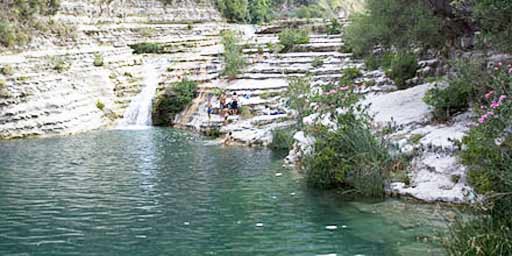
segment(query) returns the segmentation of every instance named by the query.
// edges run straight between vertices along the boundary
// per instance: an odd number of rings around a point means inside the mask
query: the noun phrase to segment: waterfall
[[[152,120],[151,116],[152,112],[152,103],[156,93],[160,75],[165,69],[165,64],[168,63],[167,60],[154,60],[147,63],[143,66],[144,77],[143,82],[143,89],[130,103],[123,116],[123,119],[118,123],[117,128],[119,129],[142,128],[152,126]]]

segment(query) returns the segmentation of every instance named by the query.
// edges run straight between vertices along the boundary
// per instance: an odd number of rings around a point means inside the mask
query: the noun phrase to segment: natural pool
[[[283,156],[268,150],[215,145],[199,137],[175,130],[154,128],[144,130],[104,131],[66,137],[34,139],[0,142],[0,255],[273,255],[444,255],[438,244],[429,238],[446,228],[442,217],[447,211],[438,206],[406,203],[394,200],[376,203],[343,201],[336,193],[314,191],[306,188],[301,177],[295,171],[281,167]],[[337,226],[337,230],[327,230],[326,226]]]

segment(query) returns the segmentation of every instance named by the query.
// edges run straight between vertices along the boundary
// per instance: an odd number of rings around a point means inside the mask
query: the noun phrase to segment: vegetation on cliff
[[[241,71],[246,65],[246,61],[242,51],[242,47],[239,43],[239,39],[236,34],[232,31],[223,31],[222,36],[222,43],[224,48],[224,52],[223,57],[225,66],[222,74],[230,79],[234,79]]]
[[[51,33],[59,36],[63,36],[71,33],[70,29],[48,18],[56,13],[60,5],[60,0],[17,0],[15,1],[6,1],[0,2],[0,46],[7,47],[12,47],[29,43],[34,34],[41,33]]]
[[[153,124],[157,126],[168,126],[173,125],[174,120],[176,115],[185,109],[192,101],[197,95],[197,82],[186,79],[186,78],[178,82],[174,83],[169,87],[166,88],[163,92],[158,95],[153,104],[152,117]]]
[[[450,235],[445,242],[447,248],[452,255],[512,255],[512,222],[510,216],[512,212],[512,103],[512,65],[499,64],[492,70],[481,69],[478,74],[487,73],[484,77],[476,81],[485,82],[474,88],[475,83],[467,83],[469,88],[462,92],[475,106],[475,112],[479,113],[478,125],[470,130],[463,140],[463,149],[460,154],[462,161],[469,169],[469,181],[480,194],[485,195],[485,199],[478,209],[481,213],[480,218],[465,222],[461,221],[452,226]],[[460,79],[470,80],[475,73],[466,74],[462,72]],[[439,93],[451,93],[448,89]],[[463,86],[450,84],[450,86]]]

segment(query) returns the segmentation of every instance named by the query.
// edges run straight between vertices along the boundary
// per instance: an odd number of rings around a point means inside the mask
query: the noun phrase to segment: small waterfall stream
[[[118,129],[128,129],[148,127],[152,125],[152,119],[151,115],[152,109],[152,103],[156,93],[160,76],[165,69],[168,62],[166,59],[161,59],[157,60],[150,60],[148,63],[144,64],[143,71],[144,72],[143,87],[142,91],[131,101],[129,106],[125,111],[122,119],[117,126]]]

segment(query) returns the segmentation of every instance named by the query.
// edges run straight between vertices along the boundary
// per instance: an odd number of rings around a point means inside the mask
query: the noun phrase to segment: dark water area
[[[273,255],[444,255],[439,245],[430,238],[447,226],[442,219],[443,211],[436,206],[406,203],[395,200],[374,203],[368,202],[348,202],[332,192],[321,192],[308,189],[300,175],[293,170],[282,168],[282,155],[268,150],[216,145],[200,137],[176,130],[155,128],[143,130],[120,130],[104,131],[65,137],[20,140],[0,142],[0,255]]]

